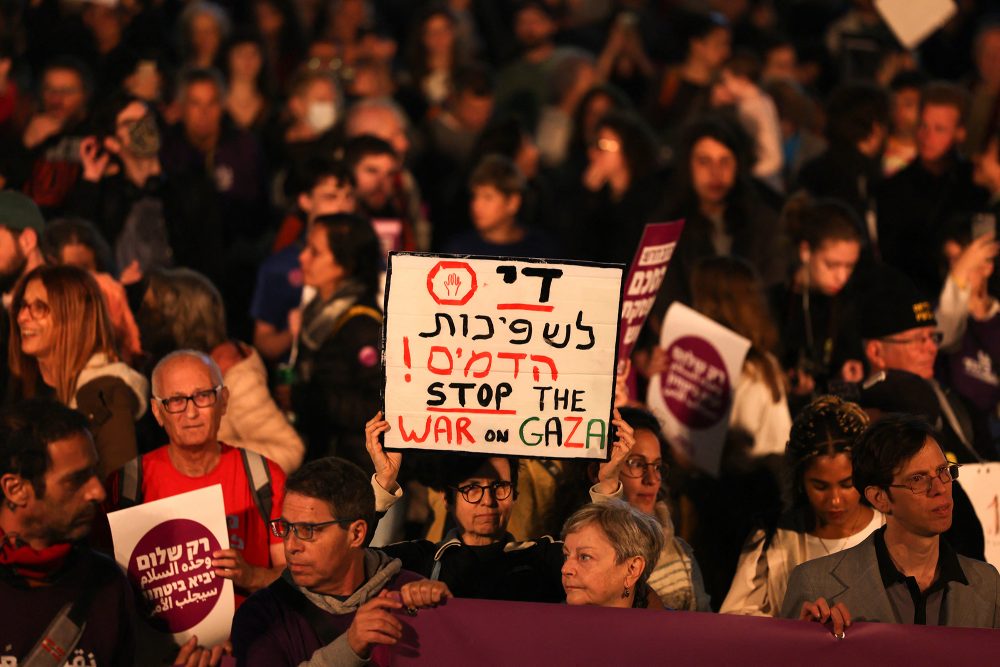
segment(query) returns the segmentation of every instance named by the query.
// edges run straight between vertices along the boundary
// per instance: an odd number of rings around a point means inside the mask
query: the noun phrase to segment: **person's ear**
[[[362,519],[358,519],[351,523],[348,529],[349,535],[349,547],[360,548],[364,546],[365,540],[368,530],[368,525],[366,520]]]
[[[153,415],[158,424],[163,428],[165,415],[163,413],[163,407],[159,401],[155,399],[151,399],[150,402],[152,410]]]
[[[300,193],[297,200],[298,205],[300,209],[308,215],[311,214],[312,204],[312,198],[309,194],[305,193]]]
[[[510,195],[507,199],[507,203],[506,207],[508,215],[512,216],[516,216],[521,207],[522,201],[522,195],[518,193]]]
[[[223,386],[220,391],[219,399],[220,407],[220,415],[225,415],[228,408],[228,401],[230,396],[229,387]]]
[[[887,515],[891,513],[891,507],[890,498],[888,490],[875,486],[869,486],[865,488],[865,497],[873,507],[882,513]]]
[[[38,248],[38,235],[35,229],[29,228],[24,228],[18,236],[17,241],[19,247],[22,254],[26,256]]]
[[[803,265],[808,264],[811,257],[811,251],[809,245],[806,241],[800,242],[798,251],[800,260]]]
[[[874,371],[885,370],[885,366],[883,344],[877,340],[870,340],[865,343],[864,349],[866,358]]]
[[[0,489],[3,493],[5,503],[16,506],[26,506],[34,496],[34,490],[30,482],[19,475],[11,473],[7,473],[0,477]]]
[[[646,564],[645,559],[641,556],[635,556],[626,560],[626,573],[625,584],[627,588],[632,588],[641,576],[645,568]]]
[[[956,129],[954,144],[962,144],[966,141],[967,133],[966,126],[962,125]]]

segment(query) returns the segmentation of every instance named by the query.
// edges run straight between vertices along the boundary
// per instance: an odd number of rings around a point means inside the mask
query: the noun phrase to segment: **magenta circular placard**
[[[731,400],[730,381],[723,360],[713,345],[703,338],[695,336],[684,336],[675,340],[666,350],[666,366],[661,377],[661,392],[668,409],[683,424],[690,428],[704,429],[716,425],[726,414]]]
[[[128,574],[131,581],[138,585],[151,616],[146,616],[154,627],[174,633],[186,631],[200,623],[213,609],[222,591],[224,579],[215,575],[211,566],[211,554],[220,548],[219,542],[208,528],[197,522],[186,519],[172,519],[158,525],[146,533],[136,544],[129,561]]]

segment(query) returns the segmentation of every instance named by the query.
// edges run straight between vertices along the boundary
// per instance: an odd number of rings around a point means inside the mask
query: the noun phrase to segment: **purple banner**
[[[665,276],[669,263],[684,226],[683,219],[671,222],[647,224],[633,260],[626,280],[622,303],[618,347],[618,374],[622,372],[624,362],[629,358],[640,331],[654,303],[657,294]]]
[[[452,599],[439,608],[419,610],[415,617],[400,616],[405,629],[391,664],[399,666],[461,664],[494,665],[599,665],[603,664],[748,665],[799,666],[892,665],[927,665],[986,664],[995,660],[1000,633],[992,630],[858,623],[848,629],[846,639],[836,640],[825,626],[809,622],[691,612],[659,611]]]

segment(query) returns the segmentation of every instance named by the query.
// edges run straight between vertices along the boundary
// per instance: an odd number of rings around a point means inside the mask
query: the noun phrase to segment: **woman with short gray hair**
[[[655,518],[642,512],[621,501],[613,500],[607,502],[587,504],[567,519],[562,532],[565,560],[562,570],[562,579],[567,604],[618,607],[663,608],[657,595],[650,595],[646,582],[658,559],[664,540],[662,529]]]

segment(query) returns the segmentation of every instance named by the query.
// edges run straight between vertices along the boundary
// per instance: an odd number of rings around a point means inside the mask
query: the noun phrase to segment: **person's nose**
[[[497,506],[498,502],[496,497],[496,493],[492,486],[483,490],[483,495],[480,500],[479,504],[489,507]]]
[[[103,503],[106,498],[106,490],[96,474],[87,482],[86,499],[90,502],[97,504]]]
[[[570,557],[567,557],[564,562],[561,568],[561,575],[564,577],[572,577],[575,573],[575,569],[573,561]]]
[[[199,413],[199,408],[195,403],[193,397],[188,397],[185,406],[185,415],[191,418],[196,418]]]

